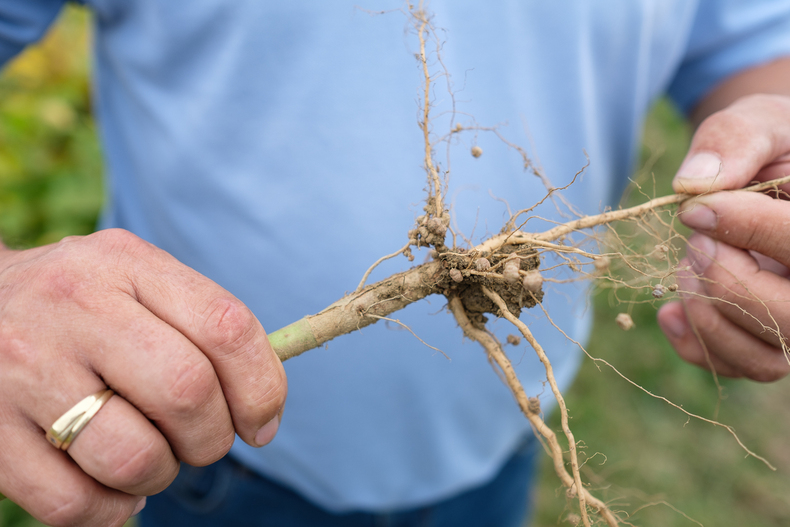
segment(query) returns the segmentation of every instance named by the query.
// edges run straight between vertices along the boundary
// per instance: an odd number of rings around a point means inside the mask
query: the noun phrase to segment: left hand
[[[750,191],[704,195],[682,204],[678,219],[698,232],[690,240],[686,258],[680,264],[678,279],[680,290],[685,292],[684,301],[668,303],[659,310],[658,321],[674,348],[685,360],[729,377],[746,377],[759,381],[774,381],[790,373],[790,357],[781,349],[785,335],[790,336],[790,202]],[[779,95],[751,95],[712,115],[702,122],[693,139],[690,150],[673,183],[676,192],[702,194],[715,190],[743,188],[754,181],[766,181],[790,174],[790,97]],[[790,347],[789,339],[783,345]]]

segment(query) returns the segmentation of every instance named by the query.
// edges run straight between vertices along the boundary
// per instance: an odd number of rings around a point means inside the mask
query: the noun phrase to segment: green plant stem
[[[390,277],[344,297],[317,314],[305,317],[268,335],[271,344],[280,359],[284,361],[323,344],[334,338],[360,329],[376,322],[384,317],[432,294],[441,292],[449,280],[446,269],[441,261],[431,261]]]
[[[268,335],[269,342],[281,361],[294,357],[306,351],[320,346],[306,317],[305,317]]]

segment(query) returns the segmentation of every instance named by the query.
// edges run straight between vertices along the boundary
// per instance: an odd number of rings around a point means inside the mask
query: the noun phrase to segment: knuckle
[[[33,275],[31,282],[44,297],[59,302],[67,300],[90,304],[95,297],[96,287],[104,287],[115,282],[124,263],[130,255],[149,250],[149,244],[128,231],[120,229],[108,229],[83,237],[67,237],[52,246],[52,250],[36,265],[29,269]]]
[[[205,312],[204,336],[211,347],[218,351],[229,354],[247,344],[253,336],[258,323],[256,318],[249,308],[236,298],[219,297],[212,300]]]
[[[108,249],[121,251],[134,250],[140,247],[144,247],[148,244],[137,236],[127,230],[116,228],[102,230],[87,236],[86,241]]]
[[[61,239],[58,243],[64,246],[68,244],[74,243],[84,239],[86,237],[82,236],[74,235],[70,235],[62,238]]]
[[[188,363],[182,361],[173,371],[170,380],[166,381],[165,404],[170,413],[178,415],[189,415],[200,409],[216,396],[218,385],[216,375],[208,360],[195,360]]]
[[[92,253],[95,261],[103,261],[110,271],[129,266],[132,260],[150,258],[155,250],[154,246],[127,230],[114,228],[102,230],[85,237],[85,245]]]

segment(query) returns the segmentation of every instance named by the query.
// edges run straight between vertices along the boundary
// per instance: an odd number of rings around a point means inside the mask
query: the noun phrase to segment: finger
[[[13,416],[5,415],[0,424],[0,434],[3,438],[3,453],[0,457],[0,491],[46,525],[69,526],[77,525],[91,527],[121,526],[133,514],[144,499],[105,487],[84,473],[63,451],[56,449],[46,441],[39,427],[18,414]]]
[[[787,300],[790,296],[790,281],[771,272],[760,269],[758,262],[747,252],[713,240],[700,234],[690,238],[689,255],[694,272],[703,280],[706,293],[716,299],[716,309],[733,323],[773,346],[782,348],[784,339],[781,329],[790,327],[790,305]]]
[[[155,426],[127,401],[115,394],[90,421],[69,447],[68,453],[84,472],[106,486],[137,496],[147,496],[159,493],[172,483],[179,471],[179,465],[166,440]]]
[[[757,252],[774,259],[784,265],[790,265],[790,231],[787,227],[790,223],[790,202],[775,199],[763,194],[752,192],[715,193],[698,197],[683,204],[679,210],[678,217],[685,225],[732,246]]]
[[[763,166],[754,178],[754,181],[763,182],[774,180],[790,175],[790,153],[781,156],[767,165]],[[773,192],[768,193],[775,197],[786,199],[790,196],[790,184],[779,185],[780,192],[778,196]]]
[[[166,440],[148,419],[119,396],[113,396],[86,425],[68,449],[68,453],[84,472],[105,485],[131,494],[150,495],[162,490],[177,476],[178,464]],[[14,375],[21,361],[12,361],[13,356],[19,357],[24,354],[7,343],[3,351],[6,358],[5,367],[12,376],[4,387],[4,398],[10,392],[27,394],[18,410],[32,422],[38,424],[42,436],[65,413],[86,396],[104,389],[105,385],[91,372],[79,366],[64,365],[57,369],[39,373],[36,377]]]
[[[790,151],[790,98],[780,95],[761,94],[744,97],[725,109],[713,114],[702,122],[695,134],[688,153],[673,181],[673,189],[679,193],[699,194],[714,190],[742,188],[755,178],[762,168]]]
[[[702,368],[714,371],[718,374],[728,377],[736,378],[744,376],[742,372],[721,359],[716,354],[717,348],[710,348],[703,338],[698,326],[688,314],[689,308],[696,308],[696,316],[704,321],[715,321],[718,314],[715,310],[706,300],[706,292],[702,284],[693,274],[690,270],[691,262],[686,258],[679,262],[679,271],[676,277],[682,301],[667,304],[660,309],[658,315],[658,321],[660,326],[681,358]],[[701,304],[695,306],[695,302]]]
[[[663,307],[659,314],[659,323],[673,346],[682,358],[703,368],[715,370],[718,374],[729,377],[738,377],[745,376],[753,380],[764,382],[774,381],[786,375],[790,368],[780,350],[769,345],[745,331],[724,317],[708,299],[704,286],[690,274],[681,272],[677,279],[684,297],[683,309],[676,303]]]
[[[184,335],[205,354],[215,370],[231,413],[235,430],[244,441],[252,445],[259,446],[271,440],[279,422],[277,415],[284,403],[286,392],[285,374],[280,361],[272,349],[261,324],[247,307],[223,288],[195,271],[181,264],[170,255],[124,231],[105,231],[94,241],[124,246],[131,257],[128,263],[131,269],[128,293],[154,314]]]
[[[720,360],[717,356],[710,354],[707,347],[694,332],[689,322],[682,302],[672,302],[663,305],[658,311],[657,318],[659,325],[673,347],[681,358],[688,362],[704,369],[713,370],[718,374],[726,377],[737,378],[743,376],[739,371]]]
[[[106,314],[92,313],[72,317],[77,326],[85,328],[75,336],[75,341],[94,350],[108,351],[88,353],[88,365],[101,374],[104,382],[135,407],[161,431],[177,458],[190,464],[200,466],[215,462],[227,453],[235,438],[234,429],[228,407],[213,366],[206,356],[180,332],[153,315],[145,308],[127,297],[120,297],[106,301]],[[87,328],[88,320],[104,329],[99,332]]]

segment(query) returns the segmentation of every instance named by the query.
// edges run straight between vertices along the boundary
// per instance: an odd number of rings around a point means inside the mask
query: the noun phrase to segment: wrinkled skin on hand
[[[0,438],[0,491],[47,525],[120,526],[144,504],[142,497],[162,491],[176,478],[180,460],[197,466],[217,461],[229,451],[236,433],[246,442],[257,447],[269,442],[275,435],[286,394],[285,374],[259,322],[246,306],[218,285],[125,230],[107,230],[85,237],[67,238],[56,244],[24,251],[0,250]],[[44,435],[55,420],[83,398],[107,387],[116,392],[65,452],[52,447]]]
[[[712,190],[743,188],[753,181],[766,181],[790,174],[790,96],[765,94],[744,97],[703,121],[695,134],[690,150],[673,183],[675,191],[701,195],[684,203],[679,212],[679,219],[697,232],[690,238],[686,259],[680,262],[679,285],[686,293],[683,301],[666,304],[659,310],[658,321],[673,346],[685,360],[728,377],[745,377],[758,381],[773,381],[788,375],[790,366],[779,337],[790,336],[790,207],[790,201],[763,194],[742,192],[705,195]]]

